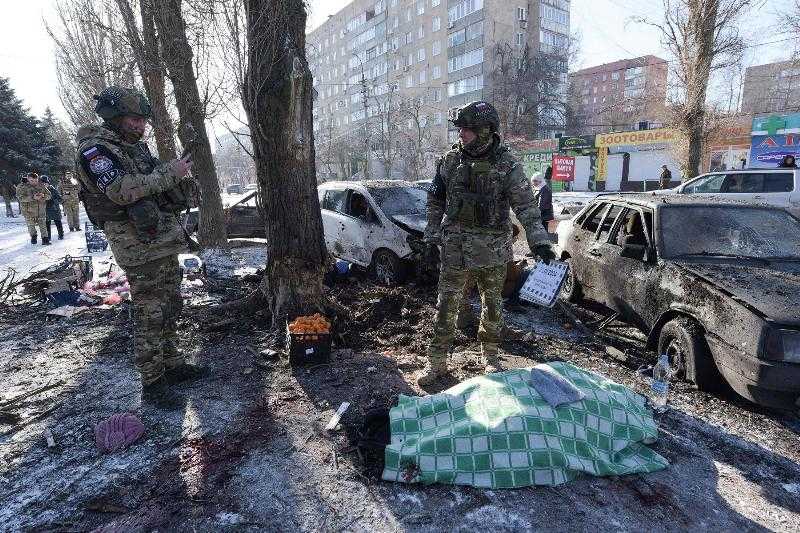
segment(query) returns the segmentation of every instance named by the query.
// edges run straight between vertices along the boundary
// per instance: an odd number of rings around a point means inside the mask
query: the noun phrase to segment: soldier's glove
[[[541,261],[548,265],[550,264],[550,261],[556,260],[556,256],[550,245],[546,244],[541,244],[534,247],[533,251],[534,255],[538,257]]]

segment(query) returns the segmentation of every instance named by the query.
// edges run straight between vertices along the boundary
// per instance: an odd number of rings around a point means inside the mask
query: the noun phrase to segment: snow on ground
[[[0,274],[10,268],[23,275],[43,268],[59,261],[66,255],[74,256],[83,256],[92,255],[95,272],[99,272],[103,265],[108,271],[108,264],[113,258],[110,248],[103,252],[96,252],[89,254],[86,248],[84,232],[70,232],[66,226],[66,218],[62,219],[65,226],[64,240],[59,240],[54,226],[52,226],[53,237],[51,245],[47,246],[41,244],[41,236],[39,236],[38,243],[34,245],[30,243],[30,238],[24,218],[20,214],[13,218],[6,217],[4,212],[0,218]],[[82,208],[80,214],[81,227],[88,219]],[[15,213],[19,211],[17,205],[13,204]]]

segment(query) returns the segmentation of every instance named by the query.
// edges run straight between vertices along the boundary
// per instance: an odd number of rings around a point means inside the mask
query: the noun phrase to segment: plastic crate
[[[325,334],[319,333],[312,334],[301,333],[303,334],[288,333],[289,350],[288,348],[290,365],[297,366],[305,365],[324,364],[330,361],[332,341],[332,335],[329,333]]]

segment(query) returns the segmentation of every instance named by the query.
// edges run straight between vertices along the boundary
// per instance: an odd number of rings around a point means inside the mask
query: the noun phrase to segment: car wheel
[[[669,355],[670,364],[676,376],[695,383],[699,390],[710,392],[718,391],[723,387],[724,379],[719,372],[708,347],[702,329],[696,321],[686,317],[681,317],[672,320],[664,325],[659,335],[658,353]]]
[[[396,285],[402,282],[404,278],[403,265],[399,257],[391,251],[386,249],[382,249],[376,251],[373,255],[371,270],[372,274],[378,283],[389,286]]]
[[[561,299],[565,300],[572,303],[576,303],[582,300],[583,296],[582,288],[575,275],[571,259],[567,259],[566,261],[569,266],[568,273],[562,285],[560,295]]]

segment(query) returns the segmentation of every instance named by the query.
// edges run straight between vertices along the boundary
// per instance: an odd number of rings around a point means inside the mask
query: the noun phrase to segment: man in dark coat
[[[543,179],[542,174],[536,174],[532,179],[532,183],[536,191],[539,209],[541,213],[541,219],[545,230],[549,232],[548,227],[549,222],[554,220],[554,212],[552,202],[552,190],[550,186],[549,180]]]
[[[42,185],[43,183],[50,193],[50,198],[46,203],[46,222],[48,239],[51,239],[51,222],[55,224],[58,234],[58,239],[63,241],[64,235],[62,220],[62,214],[61,209],[62,197],[56,188],[51,184],[48,176],[43,175],[39,178]]]
[[[663,190],[663,189],[667,189],[671,188],[672,175],[670,170],[668,169],[667,165],[662,165],[662,171],[659,178],[659,188]]]

